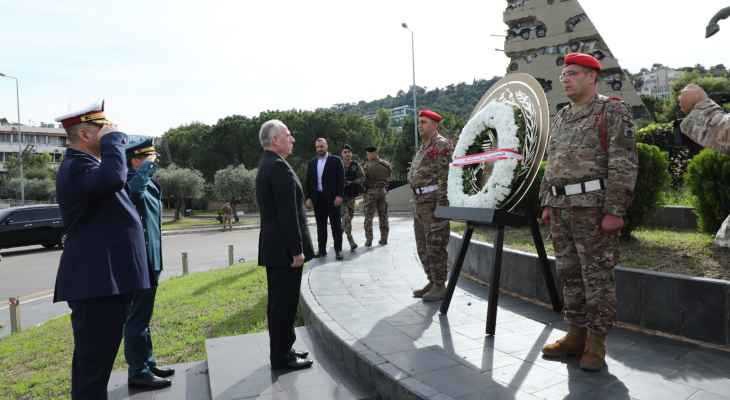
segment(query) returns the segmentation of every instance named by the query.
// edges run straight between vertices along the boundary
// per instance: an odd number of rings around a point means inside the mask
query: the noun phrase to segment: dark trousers
[[[299,299],[302,276],[302,268],[293,268],[289,266],[283,267],[266,267],[268,290],[267,317],[270,342],[270,360],[273,365],[280,365],[289,359],[289,354],[296,339],[294,328]]]
[[[313,201],[315,216],[317,227],[318,249],[321,254],[326,252],[328,218],[331,225],[335,251],[339,253],[342,249],[342,234],[341,211],[339,206],[335,207],[333,199],[331,200],[320,192],[315,192]]]
[[[71,312],[71,320],[74,338],[74,349],[72,363],[72,374],[71,391],[73,400],[90,399],[96,400],[107,399],[107,387],[110,375],[122,337],[130,300],[129,294],[77,301],[68,301]]]
[[[153,311],[157,287],[155,285],[153,288],[136,292],[132,297],[129,313],[124,330],[125,358],[128,365],[128,377],[132,377],[144,375],[152,373],[149,369],[156,366],[156,362],[153,352],[150,327],[149,327]]]

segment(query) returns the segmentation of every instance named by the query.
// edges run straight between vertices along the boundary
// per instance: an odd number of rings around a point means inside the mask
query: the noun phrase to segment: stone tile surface
[[[440,314],[438,303],[423,303],[411,297],[411,291],[425,285],[426,279],[417,257],[411,222],[392,222],[389,244],[345,254],[345,263],[328,259],[314,262],[306,272],[303,298],[312,313],[310,323],[327,325],[332,331],[347,332],[353,336],[344,351],[352,350],[379,372],[373,375],[393,380],[377,384],[395,398],[476,400],[481,399],[533,399],[646,400],[657,399],[730,400],[730,351],[713,350],[661,337],[652,336],[617,328],[608,337],[608,368],[598,373],[588,373],[580,370],[576,359],[552,360],[542,358],[541,347],[562,336],[567,328],[560,315],[546,308],[504,294],[500,295],[496,336],[484,336],[488,288],[461,277],[447,315]],[[653,301],[670,313],[665,292],[651,292],[641,301]]]

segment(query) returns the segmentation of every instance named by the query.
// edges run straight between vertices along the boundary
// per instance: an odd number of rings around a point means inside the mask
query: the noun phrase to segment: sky
[[[415,33],[416,84],[429,88],[503,75],[509,60],[498,49],[503,48],[503,38],[490,35],[504,33],[503,13],[506,0],[437,1],[433,0],[308,1],[140,0],[75,1],[39,0],[0,0],[0,72],[20,78],[21,122],[37,125],[104,97],[108,116],[125,132],[159,136],[169,129],[195,121],[211,124],[230,114],[253,116],[265,110],[310,109],[384,97],[411,86],[411,34],[400,25],[405,20]],[[692,2],[657,0],[581,0],[581,4],[621,64],[632,72],[656,63],[677,67],[699,64],[707,66],[730,63],[730,19],[720,23],[721,31],[710,39],[704,39],[705,26],[715,12],[730,5],[727,0],[696,0]],[[0,78],[0,116],[16,121],[15,81]]]

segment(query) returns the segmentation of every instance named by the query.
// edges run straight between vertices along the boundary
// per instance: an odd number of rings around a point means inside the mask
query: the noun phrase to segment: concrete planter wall
[[[698,225],[697,221],[697,217],[692,207],[678,206],[666,206],[662,207],[658,207],[652,215],[646,220],[647,225],[658,227],[673,228],[687,230],[696,229]]]
[[[730,282],[718,280],[624,268],[619,266],[615,271],[618,303],[618,321],[648,329],[719,345],[730,346]],[[500,288],[507,291],[548,304],[550,302],[536,255],[504,248]],[[461,272],[484,282],[489,282],[494,251],[492,244],[472,240]],[[454,264],[462,242],[461,236],[452,233],[448,249],[450,266]],[[551,267],[556,278],[554,257],[550,257]]]

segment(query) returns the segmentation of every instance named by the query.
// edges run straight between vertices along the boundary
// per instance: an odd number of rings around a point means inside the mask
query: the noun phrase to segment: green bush
[[[659,147],[642,143],[637,143],[637,150],[639,163],[639,167],[633,201],[627,212],[625,227],[622,232],[622,238],[628,238],[633,230],[644,222],[646,218],[656,207],[661,197],[661,193],[667,189],[671,179],[668,169],[669,161],[667,153],[660,150]]]
[[[695,211],[698,215],[700,228],[705,232],[714,233],[719,229],[724,219],[730,212],[730,156],[724,155],[710,149],[705,149],[690,161],[686,177],[686,182],[695,199]]]

